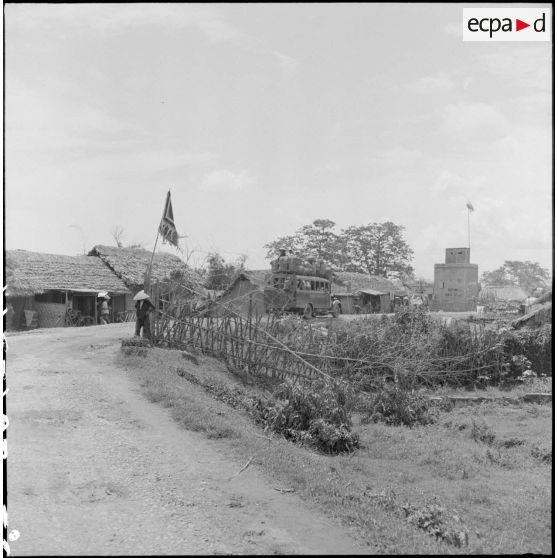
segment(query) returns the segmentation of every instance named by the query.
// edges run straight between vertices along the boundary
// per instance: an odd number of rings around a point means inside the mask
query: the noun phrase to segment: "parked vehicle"
[[[337,318],[341,312],[341,304],[337,299],[333,299],[331,293],[331,271],[323,263],[314,261],[302,262],[301,257],[289,257],[283,253],[272,264],[272,273],[268,279],[264,289],[264,303],[266,312],[288,312],[301,314],[304,318],[308,319],[315,315],[332,315]],[[307,271],[318,272],[311,275],[303,273]]]

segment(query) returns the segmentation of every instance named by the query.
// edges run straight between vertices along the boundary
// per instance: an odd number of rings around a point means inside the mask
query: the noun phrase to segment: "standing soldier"
[[[143,337],[151,340],[150,321],[149,314],[156,308],[149,299],[149,295],[142,290],[135,295],[134,300],[136,300],[135,309],[136,307],[136,322],[135,335],[140,337],[140,332],[143,327]]]

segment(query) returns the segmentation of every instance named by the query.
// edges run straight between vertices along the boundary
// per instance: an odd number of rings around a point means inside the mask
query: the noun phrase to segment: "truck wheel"
[[[311,304],[307,304],[304,309],[303,314],[303,319],[311,319],[313,316],[313,308]]]
[[[341,312],[340,304],[336,303],[333,306],[332,311],[332,315],[334,318],[338,318]]]

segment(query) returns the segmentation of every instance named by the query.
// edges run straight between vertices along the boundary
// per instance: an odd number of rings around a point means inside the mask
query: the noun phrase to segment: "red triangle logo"
[[[530,26],[530,24],[526,23],[523,21],[519,19],[516,19],[516,31],[519,31],[526,28]]]

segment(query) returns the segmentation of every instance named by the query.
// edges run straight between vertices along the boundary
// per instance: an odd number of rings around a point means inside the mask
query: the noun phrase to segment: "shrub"
[[[372,398],[368,412],[368,420],[381,421],[393,425],[405,425],[411,427],[416,424],[425,425],[434,422],[436,414],[436,410],[429,399],[422,394],[409,389],[405,389],[396,383],[385,383],[382,389]]]
[[[504,349],[510,366],[510,375],[515,378],[519,377],[527,368],[531,368],[537,375],[543,375],[551,373],[553,369],[552,344],[552,328],[551,324],[546,324],[536,329],[507,330],[503,333],[503,338]],[[520,361],[520,357],[524,358],[526,362],[524,363]],[[515,356],[516,362],[513,361]]]
[[[495,432],[489,427],[485,421],[477,421],[473,419],[471,431],[471,435],[475,442],[488,444],[489,445],[493,444],[496,438]]]
[[[339,383],[323,382],[315,382],[309,391],[291,381],[287,381],[279,386],[274,393],[274,400],[270,402],[259,402],[256,407],[267,430],[282,434],[285,438],[306,443],[326,453],[335,453],[351,451],[359,447],[358,435],[350,432],[352,424],[350,417],[353,395],[345,386]]]
[[[468,545],[468,530],[464,527],[460,518],[455,514],[452,515],[448,514],[446,509],[439,504],[436,498],[432,498],[426,505],[419,507],[406,504],[402,506],[408,522],[432,536],[454,546],[460,547]]]
[[[395,322],[404,333],[411,333],[415,332],[422,333],[428,333],[431,327],[432,322],[428,316],[426,309],[424,307],[410,306],[399,309],[395,314]]]

